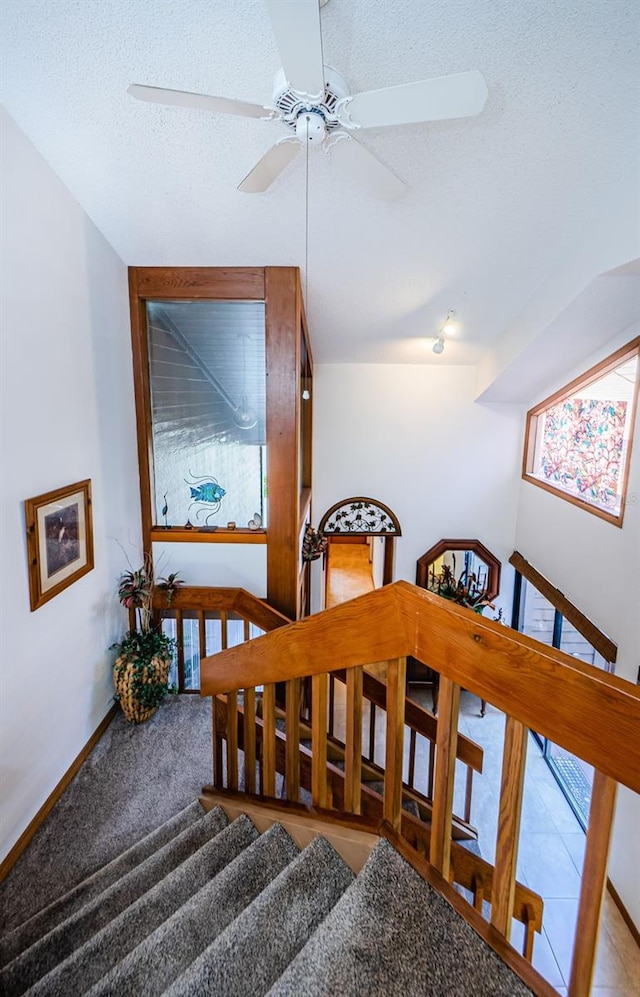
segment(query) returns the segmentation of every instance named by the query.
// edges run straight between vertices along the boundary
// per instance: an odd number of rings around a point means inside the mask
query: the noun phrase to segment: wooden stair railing
[[[243,641],[249,640],[249,624],[267,632],[289,624],[290,620],[244,589],[228,587],[213,588],[189,586],[180,588],[168,608],[163,591],[155,592],[154,607],[157,620],[169,622],[177,640],[177,660],[181,691],[198,691],[184,689],[184,626],[186,621],[195,619],[198,623],[198,647],[200,659],[208,654],[206,624],[214,616],[219,625],[221,646],[223,650],[229,646],[228,623],[235,618],[244,622]],[[426,792],[415,796],[419,805],[425,795],[430,807],[433,788],[434,754],[437,721],[432,714],[407,698],[405,706],[405,721],[410,737],[407,784],[404,792],[410,797],[414,788],[416,740],[421,735],[431,743]],[[458,739],[458,758],[466,767],[466,789],[462,821],[470,825],[470,816],[473,772],[482,773],[482,749],[474,742],[462,736]],[[375,730],[376,710],[386,710],[386,690],[384,682],[365,672],[363,676],[363,694],[369,702],[370,722],[367,757],[372,763],[376,752]],[[339,670],[331,674],[329,686],[329,736],[333,733],[333,719],[336,679],[346,683],[346,673]],[[472,836],[462,831],[461,837]]]
[[[452,841],[451,850],[452,859],[450,881],[471,893],[471,902],[478,912],[483,913],[483,902],[492,895],[495,872],[491,864],[456,841]],[[238,717],[231,740],[240,751],[246,750],[246,734],[254,725],[257,732],[258,753],[253,758],[253,765],[257,763],[260,779],[254,781],[252,790],[247,785],[252,765],[248,753],[241,774],[236,767],[225,785],[224,779],[207,788],[214,794],[221,789],[238,791],[243,780],[246,793],[255,793],[257,784],[264,787],[266,774],[261,762],[260,748],[265,744],[263,719],[240,707],[232,713]],[[540,932],[542,926],[543,904],[539,895],[520,883],[516,883],[513,905],[514,917],[525,925],[523,953],[530,961],[535,931]],[[324,806],[316,805],[325,812],[332,806],[340,814],[356,812],[348,806],[346,799],[346,773],[328,760],[326,767],[327,790]],[[400,835],[423,856],[429,857],[431,835],[430,826],[403,809],[401,813]],[[382,819],[383,815],[383,798],[363,782],[360,799],[360,814],[365,817]],[[300,788],[313,793],[313,753],[310,748],[300,745]],[[227,730],[227,697],[220,695],[214,698],[216,734],[224,741]],[[275,774],[283,772],[286,764],[286,732],[275,728]],[[275,792],[267,793],[262,790],[259,794],[261,798],[275,797]],[[286,796],[290,803],[298,800]],[[328,758],[330,745],[328,740]]]
[[[405,791],[415,789],[415,768],[417,737],[421,736],[430,743],[427,782],[422,795],[431,801],[433,797],[433,783],[435,767],[435,747],[438,722],[434,715],[406,696],[405,701],[405,726],[409,732],[409,742]],[[456,745],[456,758],[466,767],[463,821],[471,823],[472,780],[474,771],[481,774],[483,763],[483,750],[478,744],[459,733]],[[376,747],[376,709],[386,711],[386,684],[365,670],[363,674],[363,696],[370,704],[369,736],[367,752],[362,754],[371,762],[375,761]],[[331,706],[334,694],[335,680],[346,683],[346,671],[336,670],[330,674],[330,690],[329,735],[333,733],[332,711]]]
[[[238,750],[243,751],[247,743],[250,753],[246,769],[246,777],[250,779],[252,772],[251,759],[257,759],[258,771],[262,768],[262,751],[264,746],[261,695],[255,700],[255,690],[250,690],[251,702],[250,710],[239,704]],[[345,802],[346,745],[334,736],[327,735],[327,761],[328,797],[333,808],[353,813],[359,812]],[[369,783],[384,784],[384,768],[362,756],[361,765],[361,812],[367,816],[382,816],[382,795]],[[312,741],[313,727],[304,718],[299,720],[301,788],[311,793],[310,767],[305,768],[305,759],[312,756],[308,747]],[[283,776],[285,771],[287,733],[286,728],[286,711],[276,706],[276,719],[277,729],[276,774]],[[429,824],[432,801],[417,790],[403,782],[403,801],[414,804],[420,813],[419,822]],[[227,698],[219,695],[215,700],[215,730],[218,741],[217,754],[222,758],[223,744],[227,737]],[[477,839],[477,830],[464,818],[453,814],[452,831],[454,839]],[[224,788],[224,777],[217,774],[214,781],[217,788]],[[469,740],[470,756],[478,753],[478,746]],[[245,785],[247,793],[256,790]],[[279,730],[279,722],[285,726]],[[253,736],[251,721],[253,717]]]
[[[433,820],[429,844],[429,863],[447,880],[455,873],[455,844],[450,841],[460,688],[467,689],[502,710],[507,716],[495,865],[491,892],[483,895],[491,907],[491,925],[508,941],[517,890],[515,879],[527,728],[536,730],[596,768],[569,989],[570,997],[588,997],[593,970],[598,926],[617,781],[640,793],[640,691],[635,686],[405,582],[400,581],[201,661],[202,695],[225,694],[232,708],[239,689],[263,688],[263,792],[274,793],[277,743],[274,682],[286,682],[288,735],[285,764],[286,798],[298,800],[300,787],[299,704],[300,679],[312,679],[311,787],[314,805],[324,808],[328,801],[327,757],[328,747],[329,676],[338,660],[347,673],[347,723],[345,799],[355,812],[361,798],[361,749],[358,719],[362,704],[363,666],[387,660],[385,775],[383,799],[383,818],[401,833],[406,656],[411,655],[441,673],[440,712],[437,730]],[[234,749],[238,744],[238,711],[228,709],[227,750],[230,783]],[[607,730],[607,739],[592,737],[595,730]]]
[[[226,650],[230,645],[230,624],[236,621],[242,623],[242,642],[250,639],[252,626],[263,632],[269,632],[277,628],[290,624],[290,620],[263,601],[242,588],[185,586],[178,589],[169,607],[162,589],[155,592],[153,604],[154,618],[165,631],[175,636],[177,643],[178,692],[199,692],[197,688],[186,686],[184,670],[185,626],[188,621],[197,621],[197,643],[198,655],[201,659],[214,652],[213,647],[207,646],[207,623],[215,621],[217,625],[221,650]],[[135,628],[135,610],[130,610],[130,627]]]

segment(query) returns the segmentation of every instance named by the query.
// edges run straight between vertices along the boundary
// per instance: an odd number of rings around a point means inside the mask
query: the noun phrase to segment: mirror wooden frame
[[[501,563],[478,539],[442,539],[421,556],[417,561],[416,580],[416,585],[423,588],[428,589],[428,574],[430,566],[447,551],[471,551],[487,565],[488,569],[486,598],[491,601],[498,595],[500,586]]]

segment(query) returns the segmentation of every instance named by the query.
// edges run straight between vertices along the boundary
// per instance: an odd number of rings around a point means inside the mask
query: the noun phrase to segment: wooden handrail
[[[574,605],[567,599],[565,595],[524,558],[517,550],[509,557],[509,563],[546,598],[595,649],[608,663],[615,663],[617,656],[617,645]]]
[[[640,793],[640,689],[629,683],[410,584],[400,581],[201,661],[202,696],[274,682],[411,655],[567,749],[612,778]],[[607,717],[607,739],[595,737],[604,710]]]
[[[185,610],[210,612],[229,611],[234,612],[264,630],[269,631],[291,624],[290,619],[270,606],[265,602],[244,589],[236,587],[221,587],[186,586],[178,588],[168,608],[165,593],[161,590],[154,591],[153,608],[165,616],[175,610]]]

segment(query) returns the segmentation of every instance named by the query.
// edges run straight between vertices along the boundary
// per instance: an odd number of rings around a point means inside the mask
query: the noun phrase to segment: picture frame
[[[87,479],[24,501],[27,542],[31,612],[34,611],[94,568],[91,486],[91,480]]]

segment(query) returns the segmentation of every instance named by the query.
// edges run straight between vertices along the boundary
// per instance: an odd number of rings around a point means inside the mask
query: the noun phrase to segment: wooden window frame
[[[299,615],[298,597],[301,566],[298,562],[298,538],[301,520],[311,501],[310,456],[306,456],[305,477],[301,478],[301,381],[310,386],[313,370],[313,361],[308,337],[298,267],[202,268],[164,267],[129,267],[130,306],[143,542],[145,552],[150,552],[154,542],[245,543],[267,545],[267,599],[273,607],[293,619]],[[267,395],[266,401],[267,485],[270,500],[267,528],[259,530],[219,528],[215,531],[175,527],[163,528],[153,523],[153,444],[146,308],[147,300],[191,301],[189,300],[259,300],[265,303]],[[304,452],[311,447],[310,414],[305,425]],[[304,365],[302,361],[302,341],[305,345]]]
[[[498,596],[500,588],[501,562],[486,546],[476,539],[453,539],[449,538],[440,540],[419,558],[416,563],[416,585],[428,590],[428,578],[430,566],[446,553],[450,551],[468,551],[472,552],[487,565],[487,572],[486,599],[491,601]]]
[[[640,358],[640,336],[631,341],[528,411],[525,430],[522,469],[522,479],[618,527],[622,527],[626,502],[628,481],[640,384],[640,377],[636,378],[629,416],[630,427],[624,465],[621,477],[621,499],[620,512],[616,514],[607,511],[574,494],[568,492],[549,482],[541,480],[533,474],[538,418],[547,410],[574,394],[582,387],[587,387],[626,361],[636,356]]]

